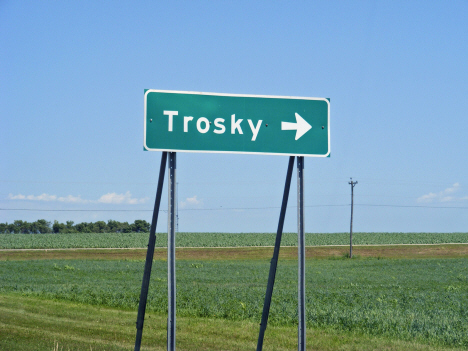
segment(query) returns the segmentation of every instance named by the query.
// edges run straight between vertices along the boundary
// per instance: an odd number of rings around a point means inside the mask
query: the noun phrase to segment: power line
[[[22,208],[0,208],[0,211],[25,211],[48,212],[151,212],[154,210],[146,209],[139,210],[137,209],[44,209]],[[381,207],[404,208],[419,208],[442,209],[468,209],[468,207],[456,206],[435,206],[413,205],[397,205],[375,204],[354,204],[355,206],[368,207]],[[239,207],[233,208],[229,207],[190,209],[179,209],[179,211],[214,211],[237,210],[255,210],[278,209],[281,207],[277,206],[272,206],[270,207]],[[349,204],[338,204],[334,205],[309,205],[304,207],[310,208],[329,207],[346,207],[351,205]],[[167,212],[167,210],[160,210],[160,212]],[[287,207],[294,208],[298,206],[289,206]]]
[[[18,208],[10,209],[0,208],[0,211],[28,211],[51,212],[151,212],[154,210],[146,209],[141,210],[133,209],[40,209],[22,208]],[[179,211],[212,211],[235,210],[253,210],[276,209],[281,208],[277,206],[273,206],[271,207],[239,207],[235,208],[227,207],[214,208],[186,209],[179,209]],[[304,207],[342,207],[349,206],[345,204],[343,205],[310,205]],[[167,210],[158,210],[161,212],[167,212]],[[298,206],[290,206],[292,209]]]
[[[120,209],[113,209],[109,210],[99,209],[40,209],[22,208],[8,209],[0,208],[0,211],[27,211],[48,212],[151,212],[154,210],[140,210]],[[162,210],[159,211],[167,212],[167,209],[166,211]]]
[[[423,208],[444,209],[468,209],[468,207],[460,206],[434,206],[414,205],[396,205],[376,204],[355,204],[355,206],[370,207],[386,207],[407,208]]]
[[[112,185],[155,185],[157,182],[116,182],[94,181],[46,181],[24,180],[18,180],[0,179],[0,183],[21,183],[44,184],[81,184]],[[419,180],[388,180],[376,178],[366,178],[364,181],[369,184],[383,184],[418,185],[423,185],[446,186],[449,182],[426,182]],[[230,181],[230,183],[243,183],[280,184],[282,181],[248,180],[250,179],[240,180],[238,179]],[[225,181],[213,181],[202,181],[198,182],[194,181],[184,182],[184,185],[197,184],[225,184]],[[325,181],[315,181],[315,183],[325,183],[329,184],[334,183],[340,183],[343,181],[337,177],[333,179],[329,179]]]

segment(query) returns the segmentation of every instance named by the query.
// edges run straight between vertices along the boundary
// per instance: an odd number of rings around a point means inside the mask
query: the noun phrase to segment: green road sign
[[[330,104],[327,98],[313,98],[224,94],[174,91],[146,90],[144,102],[144,149],[152,151],[233,153],[288,155],[325,157],[330,155]]]

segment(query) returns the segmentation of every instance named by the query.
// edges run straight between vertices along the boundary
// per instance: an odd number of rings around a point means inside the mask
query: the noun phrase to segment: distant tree
[[[132,232],[134,226],[129,224],[128,222],[121,222],[113,220],[109,220],[107,224],[107,225],[109,232],[122,233],[127,233]]]
[[[94,229],[93,232],[99,233],[103,233],[108,232],[108,228],[106,223],[103,221],[98,221],[93,224]]]
[[[73,224],[75,223],[72,221],[66,221],[66,225],[65,223],[63,230],[61,230],[61,233],[76,233],[77,231]]]
[[[122,224],[122,228],[121,232],[124,233],[131,233],[132,231],[132,225],[131,225],[127,222],[123,222]]]
[[[114,220],[108,220],[107,224],[105,221],[89,222],[83,222],[75,225],[73,221],[68,221],[64,224],[54,220],[53,224],[45,219],[40,219],[34,222],[29,222],[21,220],[16,220],[12,223],[0,223],[0,234],[19,233],[33,234],[44,233],[101,233],[112,232],[119,233],[142,232],[148,232],[150,229],[150,224],[145,220],[136,220],[131,225],[127,222],[121,222]]]
[[[75,230],[80,233],[91,233],[93,228],[93,224],[91,223],[83,222],[76,225],[75,226]]]
[[[108,220],[107,226],[109,231],[110,232],[114,232],[116,233],[121,232],[123,223],[113,220]]]
[[[35,223],[38,233],[43,233],[41,234],[47,233],[52,233],[51,222],[47,221],[44,219],[40,219],[35,222]]]
[[[135,220],[133,224],[132,225],[132,231],[137,232],[148,232],[150,228],[150,224],[147,221],[143,220]]]
[[[34,234],[47,233],[51,231],[49,226],[46,224],[49,223],[50,226],[50,222],[47,222],[44,220],[39,220],[28,224],[30,225],[29,226],[29,230],[31,234]]]
[[[14,231],[16,233],[22,233],[26,234],[30,232],[30,227],[29,223],[21,220],[15,220],[13,224],[15,228]]]
[[[29,233],[32,234],[38,234],[39,232],[39,231],[38,227],[37,222],[32,222],[30,223],[29,224]]]
[[[52,227],[53,233],[62,233],[66,226],[62,223],[60,223],[56,220],[54,220],[54,223]]]

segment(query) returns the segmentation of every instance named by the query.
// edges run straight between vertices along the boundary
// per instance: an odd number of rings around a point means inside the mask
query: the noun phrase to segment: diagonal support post
[[[143,329],[147,298],[150,279],[153,260],[156,237],[156,229],[159,211],[164,180],[167,156],[167,152],[163,152],[162,155],[157,189],[150,231],[149,240],[144,271],[140,298],[137,319],[136,325],[137,331],[134,351],[139,351],[140,349]]]
[[[291,181],[295,157],[290,155],[285,185],[281,209],[274,249],[273,257],[271,261],[268,282],[265,298],[259,335],[257,346],[257,351],[262,351],[264,336],[267,326],[271,302],[277,267],[279,253],[284,223],[290,189],[290,185]]]

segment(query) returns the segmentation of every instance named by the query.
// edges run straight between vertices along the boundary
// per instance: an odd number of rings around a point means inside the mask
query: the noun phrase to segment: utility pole
[[[351,185],[351,211],[350,230],[350,252],[349,257],[352,258],[352,239],[353,221],[353,192],[354,186],[358,183],[357,181],[353,182],[352,179],[353,178],[350,178],[350,182],[347,183]]]

